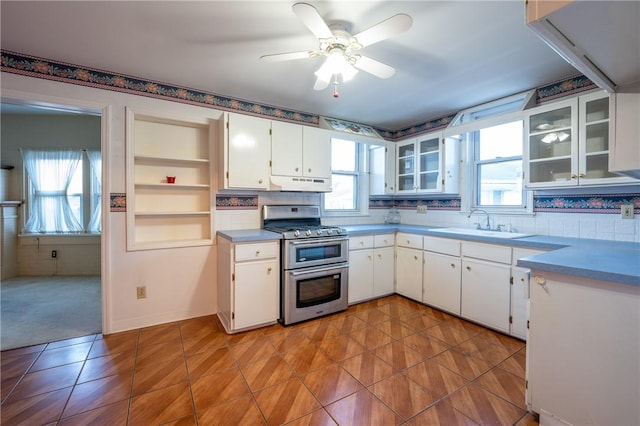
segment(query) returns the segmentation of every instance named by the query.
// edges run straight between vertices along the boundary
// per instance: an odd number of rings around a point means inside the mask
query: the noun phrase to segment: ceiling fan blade
[[[408,30],[412,25],[412,18],[406,14],[397,14],[359,33],[354,36],[362,47],[364,47],[394,36]]]
[[[354,65],[354,67],[371,74],[382,79],[386,79],[392,77],[395,73],[395,69],[392,67],[367,57],[362,56],[358,59]]]
[[[333,37],[333,34],[316,9],[312,5],[305,3],[297,3],[292,6],[292,10],[296,15],[308,28],[317,38],[328,38]]]
[[[313,88],[314,90],[318,91],[326,89],[329,85],[330,81],[325,80],[320,78],[317,78]]]
[[[299,52],[284,53],[274,54],[267,54],[260,57],[261,60],[268,62],[277,62],[293,60],[302,59],[306,59],[312,57],[313,51],[301,51]]]

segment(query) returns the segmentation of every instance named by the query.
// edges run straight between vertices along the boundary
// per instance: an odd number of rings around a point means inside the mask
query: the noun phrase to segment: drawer
[[[238,244],[235,247],[235,262],[276,258],[277,258],[279,253],[279,242],[266,242],[264,243]]]
[[[422,249],[423,237],[418,235],[409,234],[403,233],[398,233],[396,237],[396,245],[402,247],[413,248],[418,249]]]
[[[452,239],[427,236],[423,237],[423,246],[424,250],[458,257],[460,254],[460,241]]]
[[[361,236],[355,236],[349,237],[349,250],[357,250],[362,249],[373,248],[374,244],[374,236],[370,235],[365,235]]]
[[[385,247],[394,246],[395,242],[395,235],[393,234],[382,234],[380,235],[375,235],[374,238],[374,247],[378,248],[379,247]]]
[[[518,247],[514,247],[513,250],[512,259],[512,263],[513,265],[517,265],[517,260],[524,257],[532,256],[546,252],[546,250],[539,250],[522,248]]]
[[[462,242],[462,256],[502,263],[511,264],[511,247],[498,245],[470,242]]]

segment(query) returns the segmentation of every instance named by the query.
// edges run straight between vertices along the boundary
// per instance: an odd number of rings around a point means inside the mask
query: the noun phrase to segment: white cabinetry
[[[456,315],[460,315],[461,297],[461,275],[460,242],[456,240],[436,237],[424,237],[424,252],[423,285],[424,289],[423,302],[430,305]]]
[[[527,324],[528,320],[527,305],[529,300],[530,284],[530,271],[528,268],[518,267],[517,264],[518,259],[543,253],[545,251],[514,247],[512,257],[511,297],[510,334],[523,340],[527,340]]]
[[[219,186],[224,189],[246,189],[267,190],[269,186],[271,149],[271,140],[270,131],[272,121],[246,115],[230,113],[224,113],[219,125],[219,133],[220,137],[219,148],[220,167]]]
[[[526,124],[526,132],[528,136],[528,145],[526,150],[528,170],[525,174],[528,188],[547,188],[583,185],[601,185],[633,182],[629,179],[609,172],[609,148],[613,133],[610,112],[610,97],[605,93],[598,92],[531,110],[527,115]]]
[[[428,193],[458,193],[458,173],[459,141],[453,138],[446,138],[446,144],[441,132],[422,136],[416,139],[397,143],[396,158],[396,193],[409,193],[413,192]]]
[[[375,236],[371,235],[350,237],[349,246],[349,305],[354,303],[394,293],[394,234],[383,234]]]
[[[461,316],[503,332],[509,333],[510,327],[509,321],[510,307],[511,247],[464,241],[462,245]]]
[[[330,138],[327,132],[320,129],[282,122],[272,121],[272,136],[271,145],[272,175],[323,178],[331,178],[331,153]]]
[[[279,314],[279,241],[266,241],[246,243],[232,243],[227,239],[218,237],[218,316],[226,331],[230,333],[277,322]]]
[[[395,255],[395,238],[394,234],[383,234],[374,236],[374,252],[373,250],[374,262],[373,291],[374,297],[392,294],[395,288],[395,261],[394,263]]]
[[[610,141],[609,170],[613,172],[627,174],[636,178],[640,178],[640,94],[636,93],[617,93],[612,95],[610,116],[614,118],[614,124],[612,127],[612,134]]]
[[[527,359],[528,391],[530,395],[530,410],[540,414],[540,424],[609,425],[640,425],[640,411],[637,404],[640,399],[640,345],[637,340],[640,335],[640,288],[636,286],[532,270],[530,323]]]
[[[212,125],[208,119],[180,119],[173,117],[161,117],[151,113],[139,113],[127,108],[127,170],[127,250],[137,250],[204,245],[212,244],[211,179],[211,153]]]
[[[423,260],[422,243],[423,237],[416,235],[401,233],[397,233],[396,238],[396,292],[407,297],[417,301],[422,302],[422,280]]]
[[[384,145],[370,145],[369,150],[369,195],[378,195],[395,194],[395,145],[386,144]]]

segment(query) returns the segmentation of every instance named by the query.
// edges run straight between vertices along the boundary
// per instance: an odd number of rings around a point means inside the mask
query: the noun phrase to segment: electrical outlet
[[[634,205],[632,204],[622,204],[621,207],[621,218],[626,219],[633,219],[634,217]]]
[[[427,212],[427,206],[425,205],[417,205],[417,213],[420,214],[426,214]]]
[[[139,286],[136,288],[137,294],[137,299],[142,299],[146,298],[146,286]]]
[[[52,250],[51,253],[51,257],[53,258],[57,258],[57,250]]]

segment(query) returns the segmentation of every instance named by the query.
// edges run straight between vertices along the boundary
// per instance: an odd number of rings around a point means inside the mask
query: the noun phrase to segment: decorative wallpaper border
[[[221,96],[212,93],[191,89],[106,71],[30,56],[8,51],[1,50],[1,71],[33,77],[108,90],[162,99],[205,107],[228,110],[307,124],[318,125],[320,118],[316,115],[308,114]]]
[[[113,91],[167,100],[210,108],[220,109],[317,126],[319,125],[319,116],[307,113],[287,110],[275,107],[222,96],[211,93],[107,71],[60,62],[5,50],[0,50],[0,71],[9,73]],[[574,77],[547,85],[537,89],[536,102],[541,103],[598,87],[586,77],[579,75]],[[399,130],[390,130],[373,127],[384,139],[391,141],[445,128],[454,119],[455,113]]]
[[[568,79],[555,82],[545,86],[541,87],[536,90],[536,104],[540,104],[545,102],[572,95],[582,92],[598,88],[596,84],[586,77],[582,75],[578,75]]]
[[[398,209],[409,210],[416,210],[418,205],[426,205],[428,210],[439,210],[460,211],[461,205],[461,197],[442,198],[432,199],[415,198],[411,197],[408,198],[387,197],[370,197],[369,202],[369,208],[374,209],[389,209],[395,205]]]
[[[245,195],[223,194],[216,194],[216,210],[254,210],[259,208],[259,195]]]
[[[126,193],[110,193],[110,212],[126,212]]]
[[[620,204],[633,204],[635,214],[640,214],[640,193],[633,193],[631,194],[602,194],[572,195],[534,196],[534,204],[533,208],[534,212],[584,213],[616,214],[620,214]]]

